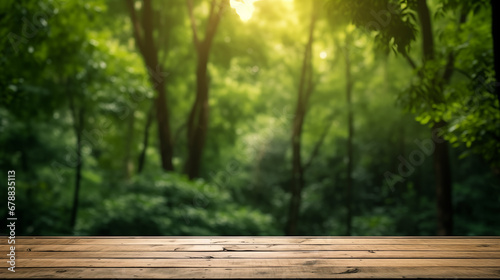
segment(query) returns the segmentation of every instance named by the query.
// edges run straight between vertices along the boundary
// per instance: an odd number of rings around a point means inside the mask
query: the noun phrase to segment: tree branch
[[[472,77],[465,71],[459,68],[455,67],[454,70],[459,73],[463,75],[470,80],[472,80]]]
[[[409,55],[407,52],[404,52],[402,53],[407,62],[409,63],[413,70],[417,69],[417,65],[416,64],[413,60]]]
[[[454,68],[455,56],[456,56],[455,52],[451,51],[450,52],[448,56],[447,61],[445,68],[445,70],[442,77],[445,83],[449,83],[450,80],[453,73],[455,69]],[[462,7],[461,11],[460,9],[460,14],[457,27],[457,34],[460,29],[461,29],[461,25],[466,21],[467,15],[464,10],[466,10]]]
[[[179,126],[174,134],[173,141],[173,145],[175,145],[175,144],[181,135],[181,132],[184,131],[187,126],[187,122],[184,123],[180,126]]]
[[[193,40],[194,44],[197,49],[199,48],[200,43],[197,30],[196,24],[193,13],[193,5],[192,0],[187,0],[188,11],[192,29],[193,36]]]
[[[217,28],[218,25],[222,16],[222,12],[224,8],[224,4],[223,4],[225,0],[221,0],[220,4],[216,4],[216,0],[212,0],[211,8],[207,26],[206,33],[204,40],[206,46],[210,46],[212,40],[215,35]],[[215,7],[216,6],[218,6],[218,10],[214,13]]]
[[[216,5],[216,1],[218,0],[212,0],[210,6],[209,14],[208,19],[207,23],[208,22],[209,23],[213,21],[215,7]],[[207,28],[206,33],[208,33],[208,28],[209,24],[207,24]]]
[[[454,70],[454,66],[455,56],[453,51],[451,52],[450,52],[448,56],[447,61],[444,72],[443,73],[442,78],[445,83],[448,84],[450,80]]]
[[[157,51],[155,48],[155,44],[153,34],[154,25],[153,24],[153,18],[154,14],[152,5],[151,0],[143,0],[142,26],[144,33],[143,41],[144,45],[146,51],[145,56],[149,58],[151,65],[148,67],[154,67],[157,62]]]
[[[325,138],[331,128],[333,116],[336,114],[331,114],[327,121],[329,121],[327,125],[324,129],[321,135],[319,140],[316,143],[310,156],[309,159],[303,167],[304,172],[310,167],[313,161],[319,153],[320,148],[324,142]]]
[[[140,52],[143,54],[145,53],[144,44],[143,39],[141,33],[141,29],[134,6],[133,0],[126,0],[126,5],[129,11],[130,16],[133,28],[133,32],[137,46],[138,46]]]
[[[430,60],[434,59],[435,55],[434,48],[434,39],[432,31],[431,20],[430,12],[427,4],[427,0],[417,0],[417,12],[419,19],[421,28],[422,38],[422,46],[424,58],[424,61]]]
[[[158,49],[160,56],[159,60],[160,64],[164,62],[165,61],[167,57],[167,53],[170,46],[170,41],[171,27],[170,17],[166,16],[165,19],[164,25],[160,26],[160,33],[161,31],[158,41]],[[162,33],[161,30],[165,30]]]

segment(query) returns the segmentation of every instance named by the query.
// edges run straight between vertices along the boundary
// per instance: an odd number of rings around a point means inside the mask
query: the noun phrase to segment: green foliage
[[[27,235],[282,235],[290,196],[291,163],[290,136],[311,7],[310,1],[257,0],[252,18],[244,23],[231,7],[225,10],[212,46],[208,65],[210,118],[201,178],[191,181],[185,178],[180,167],[186,158],[186,120],[195,97],[196,59],[185,0],[153,1],[155,31],[163,73],[147,69],[134,41],[131,22],[124,1],[30,0],[0,1],[0,174],[16,169],[16,214],[22,221],[17,234]],[[435,58],[422,63],[421,32],[414,0],[379,0],[367,2],[330,0],[321,2],[312,50],[314,92],[310,100],[301,140],[303,164],[306,168],[298,235],[345,235],[348,123],[345,92],[346,88],[345,55],[349,54],[353,84],[352,100],[354,116],[353,235],[434,235],[436,223],[433,155],[428,155],[394,186],[389,187],[384,173],[399,174],[401,159],[408,160],[414,151],[420,151],[417,142],[431,139],[429,127],[441,121],[447,122],[444,138],[453,146],[450,156],[453,184],[454,228],[456,235],[499,235],[500,227],[498,218],[500,151],[500,105],[495,95],[490,9],[487,1],[428,1],[431,12],[435,45]],[[155,94],[152,78],[165,80],[173,136],[175,172],[161,172],[156,120],[146,129]],[[79,211],[75,230],[69,226],[76,176],[76,146],[75,111],[84,110],[81,187]],[[195,20],[203,33],[209,10],[209,1],[196,1]],[[138,174],[138,159],[145,147],[145,166],[142,173]],[[452,54],[452,76],[444,76]],[[2,206],[0,216],[6,218],[8,212]],[[415,63],[414,69],[405,56]]]
[[[327,0],[326,5],[328,12],[328,18],[334,28],[341,26],[347,23],[351,23],[357,26],[361,29],[367,32],[372,32],[378,47],[387,52],[392,49],[396,52],[405,53],[409,52],[410,45],[416,38],[417,30],[415,26],[416,17],[414,11],[410,8],[413,1],[397,0],[382,0],[370,1],[369,3],[353,1]]]
[[[181,176],[168,173],[166,174],[150,174],[133,177],[131,181],[124,184],[122,189],[113,193],[112,197],[103,200],[100,206],[90,209],[82,213],[82,219],[77,229],[80,233],[92,235],[119,235],[125,232],[130,235],[274,235],[279,232],[273,225],[273,218],[258,211],[235,203],[228,192],[201,180],[192,182]]]

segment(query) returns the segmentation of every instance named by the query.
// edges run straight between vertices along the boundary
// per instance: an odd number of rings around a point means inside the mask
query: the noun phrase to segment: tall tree
[[[371,9],[356,4],[344,3],[333,0],[330,1],[333,13],[334,4],[342,5],[354,24],[363,28],[375,28],[379,33],[376,37],[377,44],[387,50],[392,49],[404,56],[411,67],[417,72],[420,83],[415,89],[410,86],[409,99],[416,97],[421,99],[416,101],[429,105],[428,114],[436,115],[432,127],[432,133],[435,141],[434,158],[434,171],[436,186],[437,218],[437,234],[442,235],[451,235],[453,225],[452,220],[453,216],[451,194],[452,183],[448,150],[448,143],[444,138],[442,133],[447,124],[445,120],[435,112],[435,107],[445,103],[445,96],[443,92],[450,81],[453,73],[456,54],[452,50],[448,53],[444,70],[437,67],[439,58],[435,54],[435,47],[431,13],[427,4],[426,0],[407,1],[407,7],[403,9],[397,1],[386,0],[371,2]],[[415,40],[416,30],[413,21],[418,21],[422,45],[422,66],[411,58],[408,50],[411,42]],[[462,10],[459,21],[459,25],[465,21],[466,17]],[[453,5],[460,6],[457,2],[451,1]],[[373,13],[373,11],[380,11],[383,13]],[[417,14],[418,20],[412,14]],[[371,14],[364,10],[371,10]],[[374,16],[377,21],[373,21]]]
[[[143,0],[140,11],[137,11],[133,0],[127,0],[127,4],[133,28],[133,32],[136,44],[143,58],[149,73],[149,78],[158,96],[154,100],[158,130],[159,142],[162,168],[166,171],[174,171],[172,160],[173,154],[173,147],[169,116],[168,98],[166,91],[166,82],[162,63],[159,59],[159,48],[164,46],[160,46],[154,36],[155,32],[159,32],[158,27],[154,25],[154,16],[152,0]],[[163,50],[165,54],[168,50]]]
[[[453,210],[452,205],[452,184],[448,148],[448,143],[443,139],[442,135],[438,135],[440,140],[436,141],[434,153],[434,170],[436,186],[436,195],[438,227],[437,230],[437,235],[451,235],[453,226],[452,217]],[[423,60],[424,64],[435,59],[434,48],[434,38],[432,29],[431,16],[426,0],[417,0],[416,9],[420,23],[422,40]],[[432,127],[435,132],[444,128],[447,123],[443,120],[434,123]],[[437,91],[432,94],[438,95],[432,99],[437,103],[443,100],[442,91]]]
[[[500,2],[493,0],[490,1],[492,10],[491,13],[491,18],[492,20],[491,25],[493,41],[494,61],[495,79],[496,81],[495,92],[500,105],[500,50],[499,52],[500,46],[500,20],[498,16],[500,12]]]
[[[346,235],[351,235],[352,231],[352,225],[353,185],[353,139],[354,135],[353,118],[352,97],[352,93],[354,82],[352,76],[350,55],[351,41],[351,35],[349,31],[345,31],[345,36],[344,57],[345,67],[345,72],[346,94],[346,102],[348,113],[348,129],[347,152],[347,197],[346,202],[347,206],[346,229]]]
[[[146,122],[144,130],[143,141],[143,145],[140,153],[138,159],[138,166],[137,173],[141,173],[144,167],[146,155],[147,148],[149,143],[149,132],[152,122],[153,122],[154,106],[151,106],[147,113]]]
[[[304,169],[302,164],[301,151],[301,139],[303,128],[304,120],[306,116],[308,102],[313,91],[313,78],[312,49],[314,37],[314,31],[317,18],[317,1],[313,1],[307,43],[305,47],[301,73],[298,87],[296,107],[293,122],[292,133],[291,137],[292,151],[291,197],[285,233],[288,235],[294,235],[296,234],[299,217],[302,192],[304,185]]]
[[[432,133],[436,135],[435,143],[435,147],[433,160],[436,186],[437,219],[437,235],[452,235],[453,231],[452,183],[450,166],[448,141],[445,140],[441,132],[447,125],[447,122],[442,118],[432,124]],[[416,3],[416,9],[420,25],[422,40],[423,59],[424,69],[427,63],[431,62],[436,59],[435,52],[434,36],[432,27],[431,14],[426,0],[418,0]],[[431,99],[436,105],[445,103],[444,90],[449,84],[454,71],[455,55],[454,51],[449,51],[446,64],[441,76],[434,76],[431,80],[437,90],[430,90],[432,95]],[[459,25],[465,22],[466,16],[463,7],[460,11],[458,23]],[[414,66],[414,63],[409,64]]]
[[[211,0],[210,9],[204,37],[202,40],[199,36],[197,26],[193,12],[194,9],[192,0],[187,0],[188,11],[192,29],[193,42],[197,56],[196,75],[196,96],[189,115],[187,125],[187,135],[188,155],[185,164],[184,171],[191,179],[199,176],[204,146],[207,137],[209,114],[209,78],[207,68],[212,42],[217,30],[223,12],[227,4],[227,0]]]
[[[84,105],[75,104],[75,94],[72,89],[68,90],[69,100],[69,105],[72,118],[73,128],[76,138],[76,152],[75,175],[75,188],[73,196],[73,201],[70,220],[70,229],[73,230],[75,226],[78,212],[79,204],[79,197],[81,181],[81,174],[83,165],[82,148],[82,139],[84,127],[85,111]]]
[[[432,69],[438,58],[436,58],[434,37],[431,13],[426,0],[417,0],[413,5],[418,17],[422,42],[422,65],[420,69],[407,52],[402,52],[411,67],[419,73],[420,82],[425,85],[426,94],[434,106],[429,110],[433,113],[435,106],[444,105],[446,100],[444,93],[445,88],[449,85],[455,69],[455,61],[456,53],[452,50],[447,54],[445,66],[441,73],[437,73]],[[432,122],[432,129],[431,133],[435,143],[433,159],[436,198],[437,220],[437,235],[453,235],[453,229],[452,183],[448,141],[444,139],[444,130],[447,126],[447,122],[441,116]],[[465,8],[461,6],[459,10],[458,27],[465,22],[466,18]]]
[[[123,170],[124,174],[127,179],[131,177],[132,173],[133,165],[131,158],[131,153],[133,143],[134,135],[135,112],[132,110],[127,120],[126,138],[125,143],[124,157],[123,164]]]

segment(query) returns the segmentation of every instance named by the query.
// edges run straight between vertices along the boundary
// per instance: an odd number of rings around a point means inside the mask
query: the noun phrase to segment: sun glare
[[[242,21],[247,21],[251,18],[253,13],[255,9],[254,5],[254,1],[255,2],[259,0],[230,0],[230,4],[232,8],[234,8],[236,12],[240,17]]]

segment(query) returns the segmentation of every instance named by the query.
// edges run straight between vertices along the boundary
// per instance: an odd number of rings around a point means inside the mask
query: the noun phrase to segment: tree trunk
[[[165,90],[165,85],[163,80],[157,88],[158,96],[155,101],[156,109],[156,116],[158,129],[161,160],[162,168],[166,171],[174,171],[172,160],[173,156],[173,148],[170,127],[166,95]]]
[[[500,3],[496,0],[491,0],[492,14],[492,20],[491,25],[493,42],[494,62],[495,78],[496,82],[495,89],[495,93],[497,96],[500,106],[500,88],[499,90],[500,84],[500,54],[499,50],[500,46],[500,20],[498,17],[500,13]]]
[[[75,188],[73,200],[73,204],[71,214],[70,225],[70,229],[74,230],[76,222],[79,204],[79,195],[81,180],[81,172],[83,164],[82,153],[82,135],[83,129],[84,111],[83,107],[79,109],[78,116],[75,111],[74,111],[73,116],[74,128],[76,139],[76,155],[77,157],[75,171]],[[72,110],[76,110],[73,105]]]
[[[197,72],[196,70],[197,79],[196,83],[197,87],[196,98],[190,113],[188,121],[188,158],[185,165],[185,172],[191,180],[199,176],[203,150],[204,145],[208,128],[208,117],[209,113],[208,94],[209,89],[207,67],[208,62],[209,50],[202,47],[198,53]]]
[[[207,68],[212,42],[215,35],[224,9],[226,4],[224,0],[220,1],[212,0],[209,13],[205,35],[203,40],[199,40],[196,23],[193,13],[193,5],[192,0],[187,0],[189,16],[191,23],[193,37],[193,41],[197,55],[196,82],[196,96],[188,118],[187,129],[188,156],[184,168],[184,172],[192,179],[200,176],[200,172],[204,146],[208,130],[209,108],[209,81]]]
[[[158,51],[155,46],[155,42],[153,36],[154,31],[153,18],[153,12],[151,0],[144,0],[143,3],[141,21],[137,16],[133,0],[127,0],[127,7],[129,11],[132,23],[136,43],[143,57],[149,73],[149,77],[154,89],[157,93],[155,101],[156,113],[162,169],[166,171],[174,171],[172,162],[173,152],[173,145],[171,137],[169,115],[166,92],[165,76],[163,76],[163,68],[158,59]]]
[[[422,39],[423,59],[424,63],[425,61],[434,59],[434,41],[430,13],[426,0],[417,0],[417,11],[420,23],[421,29]]]
[[[450,167],[448,155],[448,144],[445,140],[441,138],[440,143],[436,143],[434,154],[434,165],[437,199],[437,235],[452,235],[452,217],[453,213],[452,202],[452,184]],[[418,0],[417,5],[417,10],[422,31],[424,62],[434,59],[434,45],[431,21],[429,9],[425,0]],[[433,129],[440,128],[446,124],[443,120],[434,125]],[[435,100],[442,101],[442,92],[439,91],[434,94],[436,94]],[[441,84],[441,88],[445,87]]]
[[[312,10],[308,41],[305,50],[298,92],[297,104],[294,117],[291,140],[292,142],[292,168],[291,191],[291,196],[288,216],[285,231],[286,235],[295,235],[297,231],[300,211],[301,199],[301,195],[304,184],[304,170],[302,165],[301,152],[301,138],[304,120],[306,115],[307,105],[310,96],[312,92],[312,49],[314,28],[316,19],[315,8],[316,1],[314,1]]]
[[[296,233],[299,216],[301,201],[301,194],[304,183],[304,177],[301,159],[301,138],[303,123],[305,116],[304,105],[297,104],[296,114],[294,118],[292,134],[292,169],[291,192],[291,198],[289,210],[289,213],[286,230],[286,235],[295,235]]]
[[[129,117],[127,125],[127,129],[125,142],[125,146],[124,155],[125,153],[123,164],[123,169],[124,175],[126,179],[129,179],[132,174],[133,167],[133,163],[131,161],[131,154],[134,135],[134,131],[135,113],[136,112],[132,111],[130,116]]]
[[[437,208],[438,228],[437,235],[452,235],[453,221],[452,193],[452,187],[450,167],[447,142],[441,137],[439,137],[436,142],[434,154],[434,167],[436,174],[436,188]],[[444,128],[446,124],[443,120],[434,125],[434,129]]]
[[[149,139],[149,132],[153,119],[154,108],[154,104],[153,104],[148,112],[147,118],[144,131],[143,142],[143,146],[140,154],[138,160],[138,168],[137,172],[139,175],[142,171],[144,167],[146,155]]]
[[[352,212],[353,200],[352,196],[353,192],[353,181],[352,177],[353,167],[353,136],[354,132],[353,123],[352,95],[353,82],[352,78],[350,56],[349,49],[350,51],[350,35],[346,30],[345,53],[344,51],[346,78],[346,100],[348,112],[348,130],[347,153],[347,193],[346,202],[347,206],[346,229],[346,235],[352,235]]]

